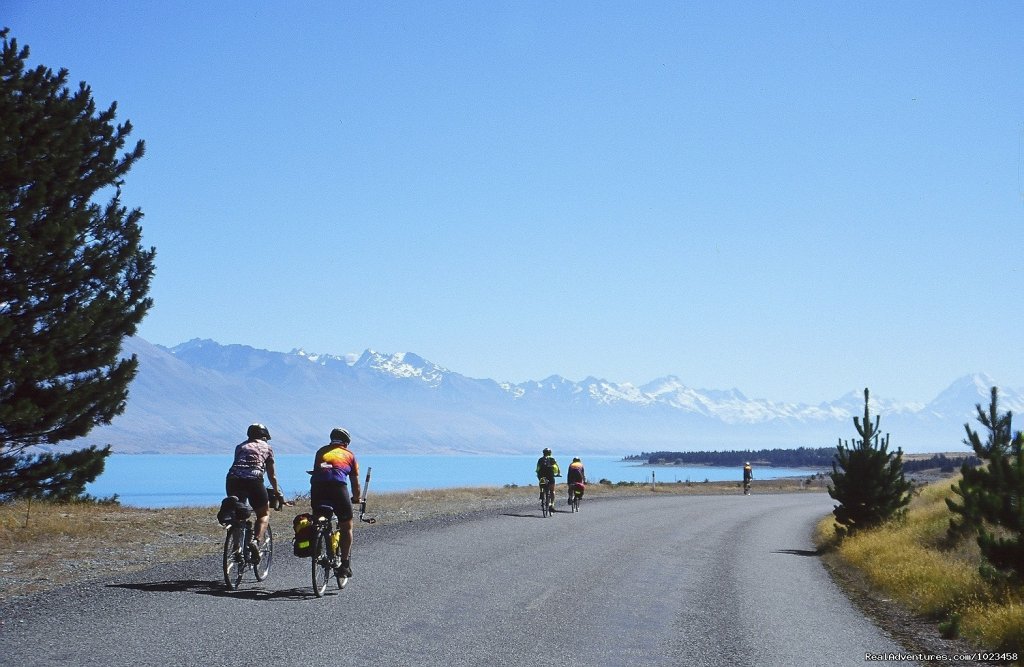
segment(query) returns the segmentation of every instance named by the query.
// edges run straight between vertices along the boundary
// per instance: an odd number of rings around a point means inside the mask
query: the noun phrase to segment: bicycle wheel
[[[259,564],[254,567],[254,573],[257,581],[264,581],[269,574],[271,568],[273,555],[273,535],[269,523],[266,527],[263,539],[260,543],[260,552],[261,558]]]
[[[547,517],[549,513],[549,506],[547,500],[547,494],[542,492],[540,501],[541,505],[542,517]]]
[[[240,542],[241,529],[237,526],[231,526],[226,532],[223,553],[223,571],[225,584],[229,590],[236,590],[241,582],[243,570],[244,556]]]
[[[328,550],[327,535],[322,531],[317,533],[312,560],[312,581],[314,592],[317,597],[322,597],[326,590],[328,582],[333,574]]]
[[[548,504],[548,514],[549,516],[553,515],[554,511],[554,495],[553,490],[549,488],[546,494],[546,500]]]
[[[574,494],[572,502],[572,512],[579,512],[580,501],[580,497],[578,494]]]

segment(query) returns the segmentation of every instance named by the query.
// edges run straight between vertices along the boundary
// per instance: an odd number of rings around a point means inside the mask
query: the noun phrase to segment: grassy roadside
[[[42,503],[20,501],[0,504],[0,599],[48,590],[76,581],[144,569],[155,565],[221,553],[224,532],[215,520],[216,507],[147,509],[114,505]],[[462,514],[473,511],[514,507],[532,507],[537,501],[534,486],[463,488],[372,494],[367,511],[382,525],[403,523],[437,516]],[[640,484],[588,485],[586,498],[659,494],[699,495],[741,493],[737,483],[712,482],[704,483]],[[290,549],[292,517],[309,508],[308,498],[298,497],[295,506],[270,514],[278,549]],[[808,484],[805,480],[755,480],[756,493],[790,492],[799,490],[822,492],[825,482]],[[557,508],[563,508],[562,485],[556,496]],[[357,531],[374,529],[357,521]]]
[[[979,650],[1015,652],[1024,659],[1024,586],[995,586],[980,576],[981,555],[973,538],[951,543],[946,534],[950,515],[944,500],[952,495],[952,479],[926,485],[912,501],[905,518],[839,541],[835,537],[835,523],[830,515],[818,525],[816,541],[825,554],[825,561],[839,581],[855,588],[862,582],[863,592],[875,600],[893,601],[933,626],[941,637],[951,639],[960,638]]]

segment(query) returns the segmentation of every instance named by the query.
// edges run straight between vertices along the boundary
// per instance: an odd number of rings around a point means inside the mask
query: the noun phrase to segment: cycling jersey
[[[570,464],[567,473],[567,483],[571,484],[575,482],[582,482],[585,478],[584,467],[582,462],[577,461]]]
[[[539,459],[537,463],[536,472],[538,479],[547,479],[553,482],[555,477],[560,474],[559,466],[553,457],[545,456]]]
[[[267,462],[273,460],[274,456],[271,447],[265,440],[253,439],[241,443],[235,447],[234,461],[228,472],[228,476],[241,479],[262,480]]]
[[[347,483],[350,474],[359,475],[358,466],[354,454],[346,448],[337,444],[329,444],[319,449],[315,456],[311,481],[320,482],[332,481],[336,482]]]

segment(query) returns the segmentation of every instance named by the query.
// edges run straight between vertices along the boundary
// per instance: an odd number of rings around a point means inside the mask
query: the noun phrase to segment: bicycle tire
[[[547,496],[546,491],[541,494],[541,498],[540,502],[541,506],[542,517],[547,517],[549,513],[549,506],[547,500]]]
[[[259,563],[254,568],[254,573],[257,581],[264,581],[267,577],[271,569],[273,557],[273,533],[270,525],[268,524],[265,529],[263,540],[260,543],[260,552],[261,558]]]
[[[323,597],[327,587],[328,581],[332,578],[333,574],[328,550],[327,535],[324,531],[318,531],[314,546],[312,561],[312,583],[314,592],[317,598]]]
[[[575,514],[575,512],[579,512],[580,502],[580,496],[575,494],[574,494],[572,502],[572,510]]]
[[[244,566],[244,555],[241,550],[239,536],[242,530],[236,526],[231,526],[226,533],[223,551],[223,572],[225,584],[229,590],[236,590],[241,582]]]
[[[545,501],[547,505],[548,511],[547,517],[553,515],[554,511],[554,494],[552,489],[547,488],[545,494]]]

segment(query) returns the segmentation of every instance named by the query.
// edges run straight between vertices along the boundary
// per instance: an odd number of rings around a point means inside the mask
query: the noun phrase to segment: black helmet
[[[344,428],[333,428],[330,434],[330,438],[331,442],[342,442],[347,445],[350,444],[351,440],[349,433]]]
[[[247,437],[250,439],[257,439],[270,440],[271,438],[267,427],[259,423],[254,423],[249,426],[247,430]]]
[[[580,457],[574,457],[573,460],[573,462],[581,462],[581,461]]]
[[[543,455],[548,456],[549,456],[552,454],[552,450],[549,448],[545,448],[543,451]]]

